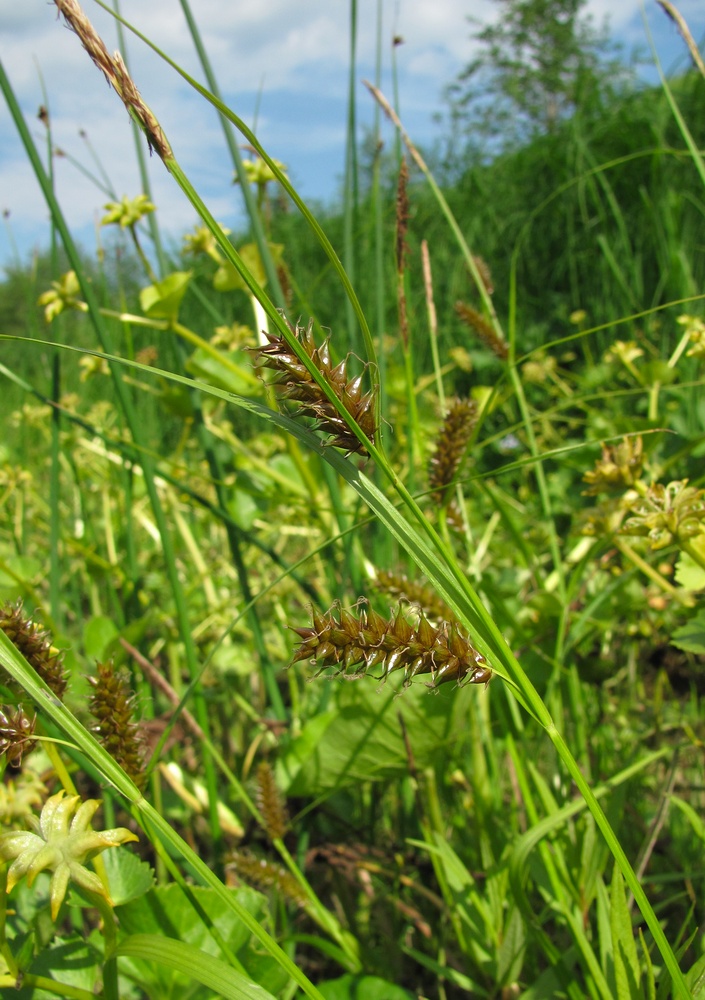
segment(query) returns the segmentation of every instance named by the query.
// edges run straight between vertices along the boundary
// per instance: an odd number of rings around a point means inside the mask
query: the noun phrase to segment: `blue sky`
[[[328,201],[335,197],[343,172],[349,57],[349,0],[192,0],[192,7],[226,102],[251,125],[258,106],[256,133],[269,152],[287,165],[291,178],[306,199]],[[36,118],[38,107],[48,101],[55,144],[93,173],[97,169],[80,130],[84,131],[119,197],[136,195],[140,190],[131,129],[123,107],[47,0],[0,1],[0,57],[38,144],[45,144],[45,131]],[[402,118],[409,134],[420,145],[430,145],[440,134],[433,114],[442,109],[442,92],[473,56],[468,14],[485,22],[495,13],[492,0],[382,0],[383,90],[391,96],[391,39],[398,34],[405,42],[396,48]],[[219,221],[236,229],[242,217],[239,190],[232,185],[231,168],[216,115],[172,71],[137,40],[128,35],[127,54],[134,81],[163,126],[181,164]],[[0,107],[0,212],[10,212],[0,232],[0,268],[48,244],[47,210],[4,103]],[[120,12],[196,77],[202,78],[178,0],[121,0]],[[55,159],[57,192],[75,235],[89,252],[95,247],[95,227],[107,199],[68,158]],[[174,241],[195,224],[194,212],[156,157],[150,161],[150,178],[162,228]],[[372,122],[372,101],[360,81],[374,78],[378,0],[358,0],[357,98],[360,124]],[[639,0],[589,0],[587,10],[599,25],[608,16],[612,35],[628,47],[647,44]],[[688,64],[678,32],[653,0],[645,0],[646,14],[666,71]],[[118,47],[114,21],[90,0],[83,7],[111,51]],[[704,0],[675,0],[697,40],[705,33]]]

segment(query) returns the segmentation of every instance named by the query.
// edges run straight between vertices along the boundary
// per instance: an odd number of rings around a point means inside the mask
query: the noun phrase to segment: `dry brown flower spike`
[[[93,690],[89,706],[91,714],[98,721],[93,730],[103,746],[140,788],[144,781],[144,745],[137,724],[134,720],[134,699],[123,671],[116,670],[111,661],[104,664],[97,664],[97,676],[88,678]]]
[[[67,684],[67,678],[63,665],[63,654],[53,647],[50,634],[25,614],[21,604],[0,607],[0,628],[59,699],[63,699]]]
[[[304,659],[315,660],[319,666],[319,673],[329,667],[336,667],[336,673],[349,678],[359,677],[379,666],[382,670],[381,679],[385,679],[393,672],[403,669],[405,686],[417,675],[430,674],[432,689],[451,681],[487,684],[493,674],[483,655],[477,651],[457,622],[443,621],[437,626],[432,625],[422,614],[415,626],[410,623],[399,607],[389,621],[368,606],[366,600],[360,599],[357,615],[336,605],[323,615],[312,609],[312,627],[291,627],[301,640],[292,660],[292,664]],[[359,665],[363,668],[357,672],[350,669]]]
[[[299,413],[316,419],[318,429],[332,435],[329,444],[342,448],[348,453],[356,452],[365,453],[365,448],[294,351],[279,333],[266,333],[269,344],[254,350],[261,363],[277,373],[274,383],[277,387],[281,398],[300,404]],[[317,348],[313,335],[313,323],[309,321],[308,328],[288,326],[294,336],[344,407],[370,441],[374,442],[376,434],[375,413],[375,389],[362,393],[363,374],[351,378],[346,371],[350,355],[334,366],[331,361],[328,338]]]

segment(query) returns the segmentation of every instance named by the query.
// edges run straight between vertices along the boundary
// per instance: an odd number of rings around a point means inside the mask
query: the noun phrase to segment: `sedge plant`
[[[408,956],[449,988],[489,995],[520,982],[530,940],[549,963],[534,984],[534,995],[583,995],[574,970],[579,969],[590,997],[639,996],[657,989],[650,944],[632,937],[629,892],[665,967],[659,989],[687,998],[697,967],[685,979],[676,953],[613,827],[620,789],[665,754],[652,753],[605,781],[591,781],[582,721],[585,697],[568,651],[585,643],[604,595],[593,594],[576,621],[571,612],[596,553],[581,541],[565,556],[547,465],[562,453],[535,412],[536,386],[550,386],[552,416],[569,404],[572,428],[589,400],[544,353],[520,359],[514,302],[506,336],[499,322],[487,270],[470,249],[434,176],[377,88],[370,88],[399,131],[412,161],[425,177],[455,240],[478,302],[457,304],[457,319],[489,348],[501,374],[493,388],[450,404],[430,460],[425,494],[410,471],[423,451],[421,415],[409,405],[405,474],[384,428],[376,345],[357,296],[327,237],[277,164],[245,125],[216,95],[189,81],[243,136],[297,206],[338,276],[364,345],[364,362],[353,375],[350,358],[311,325],[300,326],[283,312],[270,271],[269,295],[252,257],[237,252],[183,172],[158,121],[141,97],[120,55],[111,56],[75,0],[57,0],[57,7],[201,218],[210,252],[258,305],[259,343],[250,354],[260,365],[265,403],[256,398],[259,383],[241,360],[232,360],[179,319],[190,276],[178,271],[152,282],[140,298],[143,315],[102,309],[86,277],[50,185],[42,186],[74,270],[45,296],[45,308],[86,312],[102,349],[78,349],[85,359],[109,365],[128,434],[119,441],[121,460],[139,468],[166,566],[188,677],[179,706],[194,698],[195,729],[204,755],[206,804],[214,844],[223,837],[216,773],[224,774],[234,797],[280,855],[277,864],[237,850],[229,862],[242,879],[305,909],[326,939],[299,933],[284,913],[277,935],[267,929],[261,895],[230,890],[165,819],[157,782],[148,787],[140,773],[142,754],[131,743],[130,700],[108,669],[97,671],[108,692],[93,699],[104,747],[84,728],[8,629],[0,639],[2,666],[36,706],[41,721],[70,744],[71,759],[105,782],[153,846],[174,882],[159,888],[201,927],[200,948],[155,931],[137,900],[152,889],[147,876],[131,898],[122,860],[115,877],[122,888],[121,934],[106,909],[115,895],[92,895],[107,929],[101,969],[105,996],[117,996],[121,974],[148,991],[146,965],[191,975],[206,989],[224,996],[280,995],[321,996],[313,980],[292,957],[296,945],[317,948],[353,977],[364,968],[359,938],[334,907],[325,907],[286,844],[288,821],[276,791],[279,779],[291,794],[316,787],[306,766],[319,750],[342,753],[345,764],[318,778],[320,793],[340,792],[355,773],[355,727],[393,717],[408,783],[399,793],[413,802],[420,822],[409,843],[432,867],[448,923],[435,958],[410,945]],[[325,537],[317,557],[365,518],[428,584],[381,572],[366,559],[368,585],[401,600],[388,617],[358,590],[353,610],[331,599],[312,608],[310,626],[293,619],[281,602],[271,608],[301,640],[292,660],[311,660],[346,683],[353,718],[338,717],[324,694],[317,713],[302,721],[302,696],[291,670],[288,714],[261,644],[262,675],[274,719],[266,725],[246,703],[240,706],[261,729],[245,757],[245,773],[278,725],[292,722],[293,739],[283,747],[277,771],[259,764],[257,803],[215,745],[198,659],[173,537],[198,567],[209,614],[219,604],[191,529],[179,512],[178,467],[167,494],[126,389],[128,377],[140,386],[152,378],[229,406],[296,445],[288,454]],[[582,480],[589,492],[620,489],[621,501],[606,505],[590,523],[604,551],[611,542],[639,573],[688,605],[693,587],[674,588],[643,551],[631,548],[624,535],[650,539],[652,551],[677,546],[691,567],[702,568],[703,490],[680,480],[662,479],[654,451],[647,480],[641,475],[641,444],[604,445],[602,463]],[[478,483],[472,496],[485,492],[493,514],[481,529],[468,511],[463,462],[482,429],[491,431],[500,413],[526,442],[526,455],[502,471],[529,471],[537,497],[545,554],[537,558],[516,522],[521,506],[497,482]],[[422,728],[444,740],[449,719],[461,709],[468,719],[471,780],[458,776],[462,801],[477,814],[477,846],[488,881],[482,886],[449,842],[435,771],[424,757]],[[172,334],[200,350],[206,381],[116,353],[105,333],[105,320]],[[513,616],[506,587],[490,594],[485,557],[500,526],[514,541],[523,576],[555,611]],[[87,854],[132,838],[124,826],[88,834],[94,805],[86,801],[75,831],[85,850],[68,874],[85,893],[97,889],[82,867]],[[568,942],[564,954],[553,942],[526,884],[526,861],[538,846],[550,898]],[[624,367],[655,415],[668,383],[661,369],[642,370],[633,348],[615,346],[604,364]],[[513,774],[525,827],[491,835],[504,759]],[[539,654],[515,655],[522,644],[544,651],[532,625],[551,620],[549,679],[541,694],[523,664]],[[531,760],[516,749],[517,736],[539,748],[538,729],[554,755],[561,788],[551,787]],[[29,835],[11,834],[3,857],[12,861],[10,887],[28,870],[32,878],[51,864],[21,853]],[[364,885],[381,874],[362,850],[347,856],[319,847],[332,873],[352,865]],[[16,760],[32,735],[23,717],[3,714],[3,738]],[[76,800],[53,797],[39,824],[64,832]],[[402,325],[404,396],[412,402],[417,390],[410,334]],[[387,686],[374,697],[360,693],[364,675],[392,683],[399,670],[406,688],[394,717],[396,694]],[[17,982],[29,956],[5,939],[8,981]],[[400,243],[394,267],[400,316],[406,311],[404,250]],[[506,756],[501,761],[489,731],[498,722],[505,728]],[[221,489],[209,509],[225,524],[229,494]],[[565,694],[580,757],[563,731]],[[323,599],[336,582],[328,565],[315,589]],[[253,603],[243,566],[239,579],[246,614]],[[268,958],[259,982],[251,939]],[[419,910],[405,912],[420,936],[428,932]],[[190,887],[173,859],[178,858],[203,889]],[[22,123],[4,73],[3,89],[21,130]],[[586,930],[593,905],[597,913],[597,942]],[[572,781],[581,799],[560,805]],[[444,960],[451,943],[465,967]],[[604,872],[608,853],[615,859],[609,887]],[[40,182],[46,177],[37,155],[30,157]],[[61,995],[87,995],[61,982]],[[439,355],[430,382],[442,383]],[[396,219],[403,245],[406,209]],[[64,899],[53,889],[52,917]],[[70,781],[53,750],[55,771]],[[118,723],[119,732],[105,730],[106,717]],[[220,477],[211,461],[209,488]],[[181,784],[182,802],[197,799]],[[574,459],[584,444],[564,449]],[[218,642],[208,654],[217,663]],[[464,532],[466,549],[454,542]]]

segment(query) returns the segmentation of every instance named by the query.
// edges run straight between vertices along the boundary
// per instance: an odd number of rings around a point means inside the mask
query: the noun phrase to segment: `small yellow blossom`
[[[669,482],[666,486],[659,483],[652,485],[643,496],[639,496],[630,504],[630,512],[633,516],[626,521],[622,530],[624,534],[648,537],[652,549],[657,550],[665,547],[673,542],[686,541],[702,533],[705,527],[705,490],[687,486],[687,480]]]
[[[145,216],[156,210],[154,205],[145,194],[141,194],[132,199],[125,196],[118,202],[108,202],[104,206],[108,214],[101,219],[101,226],[115,224],[124,229],[133,226]]]
[[[123,827],[99,832],[90,829],[90,823],[101,802],[88,799],[82,803],[79,796],[65,797],[63,789],[46,801],[39,818],[29,817],[36,831],[11,831],[0,835],[0,859],[7,861],[12,860],[7,877],[8,893],[26,875],[29,887],[41,871],[48,870],[53,872],[50,884],[51,918],[56,919],[70,880],[86,890],[104,897],[111,904],[108,890],[96,873],[85,867],[85,863],[107,848],[138,840],[135,834]]]
[[[39,305],[44,306],[45,321],[50,324],[64,309],[71,308],[84,312],[88,311],[87,304],[78,298],[80,287],[75,271],[69,270],[59,280],[51,283],[51,289],[43,293],[38,300]]]
[[[643,465],[643,445],[641,436],[626,437],[614,446],[602,445],[602,457],[595,463],[595,469],[585,473],[583,480],[590,485],[584,494],[591,495],[632,487],[640,477]]]
[[[278,179],[268,164],[261,159],[243,161],[243,166],[248,179],[249,183],[257,185],[258,188],[263,189],[267,183],[278,180]],[[275,159],[272,161],[281,172],[286,176],[286,171],[283,163]],[[237,176],[234,183],[238,182]]]
[[[687,333],[693,346],[688,351],[686,355],[700,358],[705,357],[705,323],[701,318],[686,314],[677,317],[678,324],[684,326]]]

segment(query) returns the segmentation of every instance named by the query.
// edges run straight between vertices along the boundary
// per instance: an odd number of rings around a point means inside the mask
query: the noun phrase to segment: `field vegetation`
[[[469,146],[449,159],[417,150],[390,108],[360,175],[348,177],[342,204],[313,215],[235,112],[220,104],[214,79],[202,96],[224,112],[234,164],[250,213],[249,231],[227,235],[212,219],[119,60],[107,54],[73,0],[55,3],[132,113],[142,158],[147,137],[203,220],[175,255],[165,251],[149,189],[105,206],[103,254],[78,249],[0,65],[0,84],[52,213],[54,250],[8,270],[0,288],[0,374],[4,396],[0,450],[0,741],[4,770],[0,807],[0,986],[17,997],[398,999],[466,997],[595,1000],[705,996],[704,911],[705,484],[704,479],[705,77],[696,69],[656,88],[618,87],[595,103],[575,101],[488,158]]]

